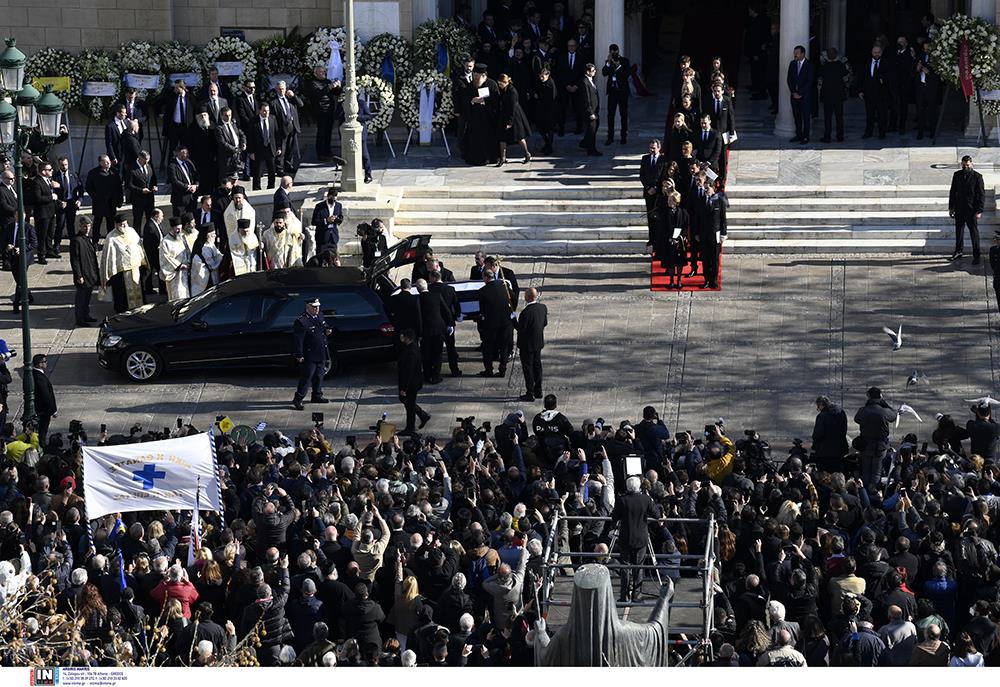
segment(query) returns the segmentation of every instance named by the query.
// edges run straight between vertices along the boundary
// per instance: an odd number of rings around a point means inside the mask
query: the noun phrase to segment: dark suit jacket
[[[967,217],[983,212],[984,206],[984,183],[983,176],[975,170],[968,171],[960,170],[953,174],[949,197],[949,211],[953,212],[960,217]]]
[[[84,186],[80,178],[75,172],[69,171],[66,173],[69,178],[68,183],[64,180],[63,173],[58,169],[53,172],[53,180],[59,183],[60,187],[57,191],[61,200],[68,202],[81,200],[84,194]]]
[[[616,94],[620,97],[627,98],[630,94],[630,89],[628,80],[631,72],[631,67],[627,58],[620,56],[617,68],[613,68],[606,63],[602,69],[602,75],[608,77],[606,81],[606,95]],[[612,77],[613,75],[615,83],[613,84]]]
[[[667,165],[669,161],[666,155],[661,151],[654,166],[651,161],[652,157],[650,154],[643,155],[640,162],[640,180],[644,189],[655,188],[658,192],[660,187],[662,178],[666,171]]]
[[[544,304],[536,302],[525,307],[521,312],[517,321],[518,336],[517,345],[520,350],[537,352],[542,350],[544,346],[544,329],[547,325],[547,309]]]
[[[105,137],[106,153],[111,159],[113,164],[121,162],[122,158],[122,152],[121,143],[122,135],[118,130],[116,124],[116,118],[113,118],[105,127]]]
[[[580,89],[578,92],[580,109],[582,116],[586,119],[593,115],[599,115],[600,105],[599,94],[596,85],[592,85],[589,79],[585,77],[580,80]]]
[[[233,109],[234,119],[238,127],[246,134],[248,134],[248,126],[260,117],[256,107],[262,102],[256,94],[254,94],[254,106],[249,105],[246,93],[241,93],[234,100]]]
[[[33,264],[37,247],[37,235],[33,226],[29,223],[25,223],[27,228],[26,239],[26,255],[28,265]],[[4,236],[5,245],[12,245],[19,248],[19,236],[16,230],[17,224],[13,220],[7,227]],[[7,267],[9,271],[13,272],[19,269],[20,261],[18,256],[13,254],[9,254]]]
[[[430,292],[437,293],[441,297],[451,314],[451,317],[446,321],[449,326],[454,326],[456,322],[457,318],[461,316],[461,307],[460,302],[454,287],[442,281],[429,284],[428,288]]]
[[[326,201],[318,203],[315,207],[312,214],[311,223],[317,230],[317,236],[326,231],[328,225],[328,221],[331,217],[336,221],[332,222],[337,225],[343,223],[343,211],[342,204],[335,200],[332,213]]]
[[[420,302],[416,296],[406,290],[390,296],[389,303],[390,314],[397,332],[407,329],[412,329],[419,338],[422,332],[422,319]]]
[[[146,168],[146,174],[144,174],[139,166],[135,165],[128,171],[127,182],[129,201],[134,204],[139,203],[147,203],[152,206],[155,201],[155,194],[158,182],[155,170],[153,164],[147,163]],[[145,194],[141,192],[146,188],[150,188],[153,192],[152,194]]]
[[[404,390],[409,394],[415,393],[421,389],[423,384],[423,371],[421,353],[415,341],[408,345],[402,346],[399,352],[397,364],[398,388]]]
[[[620,524],[620,537],[619,541],[623,547],[635,550],[644,548],[647,544],[648,538],[648,525],[647,518],[654,517],[653,503],[649,496],[640,492],[620,496],[617,500],[611,516],[612,522]]]
[[[722,143],[721,138],[716,130],[711,130],[708,135],[707,140],[703,140],[701,131],[696,132],[694,143],[695,156],[698,160],[709,163],[713,169],[718,169],[719,158],[722,150]]]
[[[735,120],[733,108],[731,100],[728,96],[723,95],[720,113],[716,111],[716,102],[714,96],[709,95],[703,104],[702,111],[710,115],[713,129],[718,132],[727,132],[731,134],[735,133]]]
[[[220,96],[218,99],[218,107],[213,111],[210,100],[206,97],[199,105],[199,111],[203,111],[209,114],[210,128],[215,128],[221,120],[221,110],[226,107],[228,107],[228,103],[227,99]]]
[[[119,104],[125,105],[126,109],[126,119],[136,119],[141,124],[148,119],[148,113],[145,101],[136,98],[131,106],[124,98],[115,103],[115,107]],[[140,125],[140,132],[143,130]]]
[[[115,210],[123,203],[121,176],[112,169],[105,175],[99,166],[88,171],[85,185],[86,191],[91,197],[94,214],[114,214]]]
[[[298,216],[298,214],[287,191],[279,186],[275,191],[273,195],[272,206],[277,209],[280,206],[286,206],[291,209],[292,213]]]
[[[516,310],[519,303],[519,287],[516,275],[510,267],[502,266],[497,270],[497,281],[505,281],[509,283],[512,307]],[[443,277],[444,279],[444,272],[442,272]]]
[[[217,157],[221,174],[236,170],[240,157],[240,146],[246,146],[246,136],[233,120],[233,130],[235,134],[235,140],[230,136],[228,126],[217,126],[216,131]]]
[[[916,89],[930,89],[929,93],[933,95],[935,99],[940,86],[940,77],[930,63],[928,54],[918,55],[917,64],[922,64],[927,68],[929,72],[923,82],[921,80],[921,72],[917,69],[914,78],[914,84]],[[929,92],[925,90],[917,92],[925,93]]]
[[[509,302],[506,288],[502,282],[495,280],[482,286],[478,292],[480,319],[485,329],[496,329],[505,328],[511,325],[511,315],[513,311]]]
[[[812,62],[805,58],[801,70],[798,70],[796,60],[791,61],[788,67],[786,80],[792,94],[799,93],[804,100],[808,101],[811,97],[812,89],[814,81],[814,71]]]
[[[834,104],[843,102],[846,98],[846,90],[844,78],[847,74],[847,68],[840,60],[825,62],[820,68],[820,77],[822,84],[820,96],[820,100],[824,103],[830,103]]]
[[[584,60],[578,51],[575,55],[573,68],[570,70],[568,55],[567,53],[561,54],[556,61],[555,70],[553,75],[559,87],[561,93],[566,94],[565,87],[571,85],[580,86],[580,82],[584,75],[584,68],[587,60]],[[576,94],[579,95],[579,89]]]
[[[268,118],[268,140],[264,141],[263,132],[260,125],[260,117],[256,115],[249,125],[248,134],[248,149],[252,154],[270,157],[277,155],[277,151],[281,148],[280,138],[281,134],[278,123],[274,115],[272,113]]]
[[[84,282],[83,286],[96,287],[100,284],[98,262],[93,240],[89,237],[76,234],[71,238],[69,253],[74,285],[78,285],[78,279],[83,278]]]
[[[303,104],[300,98],[296,96],[290,98],[286,97],[289,109],[288,117],[286,117],[277,96],[272,100],[270,109],[271,113],[277,120],[284,137],[300,133],[301,129],[299,121],[298,108]]]
[[[32,178],[23,184],[26,204],[30,204],[33,209],[33,216],[37,219],[48,219],[54,217],[56,213],[56,201],[52,198],[52,194],[58,190],[51,188],[41,176],[37,176]]]
[[[53,416],[57,411],[57,405],[52,385],[46,374],[34,368],[33,367],[32,372],[34,382],[35,406],[36,413],[40,416]]]
[[[878,67],[872,74],[872,59],[869,57],[861,66],[858,80],[859,86],[859,90],[864,94],[865,98],[878,98],[887,95],[889,90],[891,67],[885,57],[879,60]]]
[[[139,137],[127,131],[120,137],[120,146],[121,156],[118,158],[120,171],[123,177],[136,163],[138,156],[141,151],[141,143]]]
[[[189,183],[185,177],[179,162],[176,158],[172,158],[168,165],[168,179],[171,191],[170,196],[172,205],[179,206],[186,205],[190,205],[193,200],[194,194],[186,190]],[[186,163],[187,176],[190,180],[190,185],[197,185],[198,181],[198,175],[193,163],[188,159]]]
[[[426,337],[444,337],[447,333],[447,327],[454,325],[448,323],[452,318],[452,314],[439,294],[429,291],[417,295],[420,303],[420,309],[422,320],[422,335]]]
[[[0,184],[0,228],[7,230],[9,226],[16,222],[18,203],[15,193],[9,189],[6,185]]]
[[[163,136],[169,136],[174,124],[173,120],[178,96],[176,93],[170,93],[165,100],[165,107],[163,111]],[[187,93],[184,97],[184,117],[183,126],[191,126],[194,122],[194,116],[197,105],[191,94]]]

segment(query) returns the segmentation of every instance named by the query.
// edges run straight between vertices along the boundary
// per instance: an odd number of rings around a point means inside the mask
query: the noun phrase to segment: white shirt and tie
[[[568,53],[568,62],[569,68],[571,71],[574,69],[575,59],[576,54],[574,53]]]
[[[201,220],[200,224],[208,224],[212,223],[211,215],[210,211],[202,210],[201,215]]]
[[[187,167],[187,162],[182,160],[178,158],[175,158],[181,170],[183,175],[186,182],[189,186],[192,184],[190,175],[189,175]]]
[[[185,118],[184,114],[185,110],[185,104],[184,100],[185,96],[181,93],[177,98],[173,120],[175,124],[181,124],[185,123]]]
[[[261,128],[263,141],[266,146],[270,144],[269,129],[267,118],[261,117],[260,122]]]
[[[873,58],[871,64],[871,76],[874,78],[879,65],[879,58]]]

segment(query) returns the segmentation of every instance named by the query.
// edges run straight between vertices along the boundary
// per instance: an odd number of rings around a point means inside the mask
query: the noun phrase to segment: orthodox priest
[[[483,63],[476,63],[471,83],[462,89],[458,101],[466,126],[464,146],[464,158],[469,165],[484,165],[498,160],[499,150],[498,124],[500,103],[500,93],[497,83],[487,76],[487,66]]]
[[[227,233],[229,251],[232,262],[234,277],[257,270],[257,254],[259,247],[259,240],[254,228],[256,224],[255,210],[246,199],[243,191],[234,191],[232,201],[226,209],[224,215],[224,221]]]
[[[303,236],[300,222],[297,229],[289,225],[294,218],[290,218],[282,211],[277,211],[275,215],[272,225],[264,231],[262,241],[267,259],[269,269],[280,269],[302,266],[302,250]]]
[[[190,294],[190,272],[191,252],[181,230],[183,220],[173,217],[170,222],[170,229],[160,243],[160,276],[166,285],[169,302],[188,298]]]
[[[148,266],[141,239],[135,230],[128,226],[125,216],[119,213],[115,218],[115,227],[106,238],[101,254],[100,271],[102,298],[106,300],[109,287],[112,295],[115,312],[120,313],[143,305],[145,301],[142,286],[141,269]]]

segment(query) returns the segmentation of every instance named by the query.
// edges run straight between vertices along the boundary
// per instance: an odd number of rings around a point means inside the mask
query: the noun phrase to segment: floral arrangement
[[[26,72],[29,78],[60,77],[69,77],[69,90],[55,90],[56,95],[62,99],[66,109],[74,107],[80,102],[82,82],[82,77],[78,58],[63,50],[47,47],[33,54],[27,59]]]
[[[310,71],[318,67],[326,68],[330,58],[329,40],[334,39],[341,45],[341,52],[343,60],[346,66],[346,53],[347,31],[342,27],[320,27],[309,37],[305,52],[305,61]],[[355,32],[355,54],[357,58],[361,53],[361,44]]]
[[[997,63],[1000,58],[1000,40],[993,25],[981,18],[972,18],[962,14],[956,14],[942,24],[931,52],[931,65],[942,79],[960,90],[959,61],[960,45],[963,37],[968,40],[971,71],[975,87],[990,89],[996,88],[998,84]]]
[[[403,122],[409,127],[415,129],[419,127],[419,108],[420,90],[422,86],[434,84],[436,88],[435,106],[432,123],[435,128],[443,128],[450,122],[454,115],[454,104],[450,78],[433,68],[420,70],[412,77],[404,81],[400,89],[398,100],[398,105]]]
[[[121,69],[116,55],[102,49],[90,49],[82,52],[79,57],[81,75],[84,82],[92,81],[113,83],[116,87],[115,94],[108,96],[93,96],[81,95],[81,109],[93,119],[103,120],[109,113],[111,107],[117,100],[120,93]]]
[[[193,73],[197,75],[197,83],[193,86],[189,84],[189,90],[197,90],[202,85],[203,73],[205,66],[201,51],[193,46],[177,41],[171,41],[160,45],[160,60],[162,73],[166,79],[170,74]],[[165,84],[169,87],[172,84]]]
[[[368,75],[360,75],[357,80],[358,87],[367,97],[374,115],[369,123],[369,128],[376,132],[382,131],[388,128],[395,110],[395,96],[392,86],[384,80],[376,76]]]
[[[217,62],[241,62],[243,66],[242,74],[237,77],[219,77],[226,80],[232,80],[234,89],[241,90],[244,83],[255,80],[257,75],[257,58],[253,47],[247,42],[235,37],[214,37],[204,48],[205,65],[210,66]]]
[[[298,27],[291,29],[288,35],[280,35],[266,39],[255,44],[261,73],[265,76],[286,75],[292,76],[300,82],[306,71],[305,62],[306,39],[298,33]],[[264,84],[266,90],[271,84]]]
[[[118,57],[122,74],[160,75],[160,50],[148,41],[131,41],[124,44],[119,48]],[[145,98],[147,94],[147,89],[137,89],[138,97]]]
[[[439,19],[426,22],[418,26],[416,30],[413,50],[415,63],[418,69],[437,69],[438,61],[438,45],[443,44],[447,51],[450,63],[454,65],[466,55],[471,54],[474,41],[472,33],[462,25],[451,19]]]
[[[390,84],[394,87],[401,83],[412,73],[413,67],[412,46],[404,39],[397,35],[389,33],[383,33],[375,36],[365,44],[362,50],[359,62],[359,71],[364,74],[376,76],[388,81],[388,74],[383,73],[383,65],[387,56],[391,59],[392,67],[392,76]]]

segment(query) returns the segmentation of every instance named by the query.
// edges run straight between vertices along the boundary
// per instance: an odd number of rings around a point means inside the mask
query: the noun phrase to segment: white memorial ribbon
[[[343,82],[344,76],[344,70],[340,51],[341,49],[340,43],[335,39],[329,39],[330,56],[327,67],[327,79],[339,81]]]
[[[418,130],[419,136],[419,143],[422,145],[430,145],[433,128],[433,121],[436,92],[436,87],[433,83],[421,85],[419,95],[420,99],[419,106],[419,126]]]

